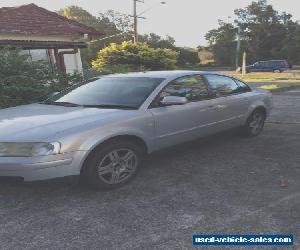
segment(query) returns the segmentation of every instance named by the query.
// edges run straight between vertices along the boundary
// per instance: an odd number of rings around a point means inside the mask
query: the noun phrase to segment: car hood
[[[89,123],[106,123],[119,117],[120,118],[125,116],[134,111],[127,110],[109,109],[88,108],[78,107],[69,107],[52,105],[38,104],[33,104],[4,109],[0,110],[0,141],[4,142],[17,141],[45,141],[50,137],[60,132],[76,127],[83,126]]]

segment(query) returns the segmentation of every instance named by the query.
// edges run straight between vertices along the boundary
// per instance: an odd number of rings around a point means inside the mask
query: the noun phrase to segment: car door
[[[261,62],[262,71],[264,72],[268,72],[273,71],[274,63],[273,65],[272,61],[263,61],[265,62]]]
[[[233,78],[221,75],[213,74],[206,74],[205,77],[208,83],[213,96],[214,96],[215,104],[214,104],[217,108],[215,113],[218,118],[218,122],[216,125],[216,130],[223,130],[241,125],[244,121],[244,118],[247,112],[249,105],[249,95],[246,94],[246,90],[251,91],[250,87],[245,86],[242,88]]]
[[[255,62],[253,65],[253,67],[251,69],[252,72],[257,72],[261,71],[261,63],[259,62]]]
[[[264,62],[265,64],[265,68],[266,70],[264,71],[269,72],[275,71],[273,70],[277,68],[275,67],[279,67],[278,66],[275,61],[268,61]]]
[[[159,94],[149,109],[153,116],[155,121],[156,135],[156,142],[158,149],[197,138],[210,132],[210,125],[215,123],[217,118],[216,113],[215,101],[210,99],[210,95],[208,90],[208,86],[201,75],[191,75],[182,77],[170,82]],[[185,97],[188,99],[188,103],[181,105],[162,106],[160,102],[165,96],[176,96]]]
[[[254,72],[262,72],[267,71],[266,63],[264,62],[257,62],[254,64],[254,68],[251,70]]]

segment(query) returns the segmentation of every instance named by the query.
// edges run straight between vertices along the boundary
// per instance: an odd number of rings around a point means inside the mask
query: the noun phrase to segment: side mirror
[[[172,96],[167,96],[163,98],[160,103],[165,106],[176,105],[182,105],[188,103],[188,99],[186,97]]]

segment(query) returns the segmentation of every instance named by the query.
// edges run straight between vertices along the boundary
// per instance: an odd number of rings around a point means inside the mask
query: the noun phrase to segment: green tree
[[[176,49],[179,53],[177,64],[180,66],[191,65],[197,64],[200,62],[198,54],[198,52],[196,49],[184,47],[177,47]]]
[[[183,66],[187,64],[195,64],[199,63],[199,59],[198,54],[196,50],[192,48],[180,47],[176,47],[174,38],[170,36],[167,36],[164,38],[154,33],[149,33],[151,34],[147,34],[141,35],[139,37],[139,41],[143,43],[147,43],[151,48],[159,48],[163,49],[165,48],[174,50],[178,52],[178,60],[177,64],[180,66]]]
[[[210,49],[214,55],[214,58],[215,64],[219,65],[223,65],[230,66],[234,64],[235,52],[236,44],[235,40],[236,34],[236,29],[232,24],[223,22],[224,21],[219,21],[219,28],[215,29],[209,31],[205,36],[209,43]]]
[[[105,28],[101,26],[96,17],[91,14],[85,10],[80,7],[76,6],[66,6],[58,11],[58,15],[59,14],[69,19],[74,20],[85,25],[92,27],[98,30]]]
[[[234,12],[236,16],[235,25],[228,23],[220,22],[218,28],[210,31],[206,34],[206,38],[209,42],[211,51],[213,52],[216,63],[224,65],[233,65],[233,62],[235,54],[237,26],[240,28],[242,40],[241,43],[242,47],[241,52],[245,50],[248,52],[248,61],[249,63],[261,60],[280,59],[287,59],[291,62],[295,63],[300,61],[299,44],[299,25],[295,22],[292,21],[292,15],[285,13],[279,13],[274,9],[272,5],[268,4],[267,0],[259,0],[253,2],[245,8],[235,10]]]
[[[87,11],[80,7],[76,6],[66,6],[58,11],[58,15],[59,14],[69,19],[74,20],[80,23],[94,28],[99,31],[104,33],[107,36],[118,33],[124,31],[129,28],[130,24],[130,18],[124,14],[110,10],[104,13],[99,13],[98,17],[94,16]]]
[[[76,6],[67,6],[62,9],[58,11],[59,14],[68,18],[76,21],[83,24],[94,28],[99,31],[103,33],[105,37],[113,36],[111,38],[103,40],[94,40],[87,43],[88,47],[80,51],[82,52],[83,66],[88,69],[91,65],[91,61],[95,59],[98,51],[113,42],[115,43],[119,43],[125,40],[131,39],[131,32],[132,22],[130,17],[122,13],[111,10],[104,13],[99,13],[99,16],[94,16],[85,10],[80,7]]]
[[[280,59],[281,55],[280,52],[283,46],[284,37],[286,37],[288,33],[284,23],[290,20],[291,16],[285,14],[281,15],[274,9],[272,5],[268,4],[266,0],[260,0],[252,3],[244,9],[238,9],[234,11],[237,17],[236,21],[237,25],[241,28],[242,33],[241,33],[244,38],[244,47],[247,48],[250,60],[252,61],[274,59]]]
[[[115,33],[122,32],[131,32],[133,23],[132,22],[132,17],[131,17],[128,15],[117,11],[111,10],[109,10],[103,13],[99,13],[98,21],[105,23],[106,25],[110,25],[114,28],[109,32]]]
[[[208,47],[199,46],[197,47],[198,51],[198,55],[200,60],[200,64],[205,65],[213,64],[214,62],[214,55],[210,48]]]
[[[82,8],[75,6],[67,6],[59,11],[58,13],[70,19],[75,20],[81,23],[94,28],[99,31],[104,33],[106,37],[113,37],[102,40],[101,39],[88,42],[88,48],[82,50],[83,65],[86,68],[90,67],[92,61],[96,59],[97,53],[100,50],[104,48],[111,43],[116,43],[118,44],[124,41],[132,40],[132,18],[125,14],[111,10],[104,13],[99,13],[98,17],[94,16]],[[154,33],[149,33],[151,34],[139,35],[139,39],[141,43],[147,43],[152,48],[171,49],[175,50],[179,53],[178,62],[179,65],[194,64],[199,62],[197,52],[191,49],[176,47],[174,38],[170,36],[162,37]]]
[[[175,49],[175,40],[174,38],[170,36],[166,36],[166,38],[162,38],[162,37],[154,33],[149,33],[151,34],[140,35],[139,37],[139,41],[143,43],[147,43],[150,47],[155,48],[162,48]]]
[[[300,62],[300,25],[296,24],[290,24],[288,28],[290,29],[290,30],[288,34],[283,41],[283,45],[280,52],[281,58],[288,58],[289,62],[293,64],[299,64]]]
[[[170,49],[157,49],[149,47],[146,43],[136,43],[136,44],[131,41],[126,41],[119,44],[113,43],[98,52],[97,59],[92,62],[93,67],[94,67],[99,71],[107,73],[122,72],[134,71],[149,70],[158,70],[171,69],[175,68],[176,63],[178,54],[177,52]]]

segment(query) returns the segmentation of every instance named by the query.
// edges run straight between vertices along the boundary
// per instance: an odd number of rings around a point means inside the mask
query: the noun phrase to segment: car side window
[[[238,92],[243,93],[252,91],[251,90],[251,89],[248,85],[241,81],[237,79],[235,79],[235,80],[239,86],[238,91]]]
[[[268,67],[270,64],[266,61],[262,61],[264,62],[260,62],[260,66],[263,67]]]
[[[279,61],[278,64],[279,67],[284,67],[282,68],[287,67],[287,65],[288,65],[286,61]]]
[[[230,95],[238,92],[239,87],[235,81],[231,78],[226,76],[216,75],[212,75],[205,75],[210,87],[210,89],[214,97],[218,97]]]
[[[271,61],[264,62],[265,65],[263,66],[270,68],[276,66],[276,63],[275,63]]]
[[[202,76],[200,75],[194,75],[192,76],[187,76],[176,79],[169,83],[166,87],[160,94],[160,101],[163,97],[168,96],[176,96],[185,97],[191,102],[200,101],[209,97],[209,94],[208,87],[205,82]]]

